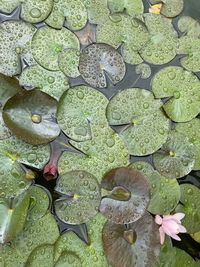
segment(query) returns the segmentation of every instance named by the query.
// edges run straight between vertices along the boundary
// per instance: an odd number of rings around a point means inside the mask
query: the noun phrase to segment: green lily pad
[[[124,58],[125,62],[132,64],[139,64],[143,62],[143,59],[140,57],[139,52],[142,49],[149,39],[149,34],[146,28],[142,22],[137,19],[133,19],[125,15],[120,14],[118,15],[114,15],[110,16],[106,19],[102,25],[97,25],[96,36],[97,42],[101,43],[105,43],[110,45],[116,48],[123,44],[122,54]]]
[[[150,0],[150,3],[153,4],[162,3],[161,12],[164,16],[171,18],[175,17],[181,13],[184,7],[184,0]]]
[[[61,254],[65,251],[67,251],[71,253],[73,253],[78,256],[82,264],[77,266],[88,266],[103,267],[101,266],[107,267],[109,266],[105,257],[103,248],[102,239],[102,229],[106,219],[99,213],[91,220],[87,223],[87,226],[89,238],[89,244],[87,244],[80,239],[76,234],[70,231],[68,231],[61,235],[57,242],[55,244],[55,260],[57,260]],[[78,259],[77,262],[79,263]]]
[[[185,56],[180,60],[182,67],[183,67],[189,71],[198,72],[200,71],[200,54],[199,49],[200,43],[200,39],[196,37],[190,36],[184,36],[179,39],[178,55],[179,54],[184,54]]]
[[[129,168],[122,167],[114,169],[109,172],[103,177],[101,185],[104,190],[108,191],[105,197],[101,200],[100,211],[107,219],[115,223],[120,224],[128,224],[136,221],[141,218],[144,214],[149,202],[149,187],[147,181],[143,175],[143,174],[138,171],[129,169]],[[120,200],[119,197],[113,199],[111,191],[117,187],[121,187],[128,196],[126,200]]]
[[[83,86],[79,86],[71,89],[64,93],[59,102],[57,116],[58,123],[61,128],[67,136],[74,140],[79,141],[83,141],[91,139],[91,129],[90,124],[96,124],[100,125],[102,124],[107,125],[106,115],[105,117],[106,108],[108,101],[104,95],[97,91],[89,87]]]
[[[132,16],[136,16],[142,14],[144,10],[144,8],[142,0],[134,0],[136,1],[128,0],[108,0],[108,6],[111,11],[111,13],[121,13],[125,11],[128,15]]]
[[[37,23],[42,21],[46,19],[50,13],[52,9],[53,5],[53,0],[44,0],[46,1],[41,0],[34,2],[31,0],[22,1],[18,0],[1,0],[0,3],[0,11],[7,13],[10,13],[19,6],[21,7],[20,17],[25,21],[32,23]]]
[[[15,238],[22,230],[24,226],[29,206],[30,198],[29,194],[25,193],[13,199],[0,199],[0,243],[5,243],[9,242]]]
[[[87,172],[83,171],[74,171],[68,172],[61,176],[57,183],[55,190],[62,196],[54,202],[55,207],[55,211],[58,217],[64,222],[71,224],[81,224],[86,222],[97,214],[100,203],[101,197],[99,185],[97,180],[94,176]]]
[[[176,50],[178,45],[178,41],[177,34],[174,29],[170,20],[169,19],[157,14],[151,14],[149,13],[144,15],[144,20],[147,28],[150,34],[150,38],[149,42],[146,43],[145,47],[141,50],[140,54],[145,61],[152,64],[159,65],[167,63],[171,61],[176,55]]]
[[[26,87],[33,89],[34,88],[39,89],[44,92],[55,98],[57,100],[59,100],[61,96],[69,87],[68,79],[67,78],[61,71],[57,71],[55,72],[47,70],[41,67],[41,66],[37,64],[32,66],[31,66],[24,69],[21,74],[19,80],[20,85]]]
[[[181,195],[180,204],[176,207],[176,212],[182,212],[186,215],[185,216],[182,221],[183,226],[185,226],[187,230],[188,233],[192,234],[197,232],[200,231],[200,223],[199,225],[200,217],[200,212],[199,208],[200,202],[200,191],[196,186],[189,184],[182,184],[180,185],[181,191]]]
[[[139,76],[143,79],[148,79],[151,75],[151,69],[149,65],[144,63],[140,63],[142,64],[137,65],[135,70],[136,72],[136,74],[141,75]]]
[[[128,166],[139,171],[143,173],[148,182],[149,182],[151,195],[150,196],[150,202],[148,206],[148,211],[153,214],[170,214],[170,212],[174,210],[178,203],[180,199],[180,187],[176,179],[170,179],[160,175],[160,174],[153,169],[152,165],[146,162],[142,161],[137,161]]]
[[[64,0],[62,1],[54,1],[53,8],[51,13],[45,22],[50,26],[57,29],[61,29],[65,21],[66,20],[68,28],[71,30],[79,30],[83,28],[86,25],[87,21],[87,11],[84,5],[81,0]]]
[[[79,67],[80,51],[76,49],[67,49],[63,51],[62,51],[59,56],[59,62],[58,62],[60,70],[67,76],[70,77],[74,78],[79,76],[80,74],[78,67]]]
[[[33,36],[36,31],[36,29],[33,25],[26,23],[22,21],[6,21],[0,24],[0,39],[2,40],[1,44],[0,57],[0,72],[8,76],[13,76],[21,73],[21,65],[20,58],[25,60],[28,65],[33,65],[35,61],[32,55],[31,50],[31,40]]]
[[[200,127],[200,119],[196,118],[188,122],[184,123],[180,123],[176,124],[175,130],[183,135],[194,145],[196,154],[195,155],[195,163],[193,169],[196,170],[200,170],[200,135],[199,131]]]
[[[55,139],[59,135],[60,131],[58,124],[54,121],[56,116],[57,104],[56,100],[45,93],[39,90],[32,90],[28,91],[24,90],[23,92],[17,94],[8,100],[6,104],[3,109],[3,118],[6,125],[16,136],[25,141],[32,144],[40,144],[47,143]]]
[[[123,266],[124,267],[136,266],[147,267],[151,266],[158,256],[160,251],[159,236],[158,228],[154,221],[153,217],[150,214],[146,213],[142,218],[135,222],[131,224],[130,223],[126,229],[126,225],[117,225],[113,223],[109,222],[106,223],[103,230],[103,242],[105,253],[108,259],[112,266],[119,267]]]
[[[196,233],[190,235],[196,242],[200,243],[200,231]]]
[[[55,267],[78,267],[82,266],[82,263],[80,259],[77,255],[78,254],[72,253],[74,252],[70,252],[66,251],[68,252],[63,252],[54,266]]]
[[[158,152],[157,152],[153,155],[153,159],[154,165],[157,171],[166,177],[171,178],[179,178],[184,176],[191,172],[194,166],[195,160],[195,147],[192,143],[188,138],[186,138],[184,134],[178,132],[172,131],[171,132],[168,137],[166,142]]]
[[[114,85],[121,81],[124,78],[126,70],[125,64],[121,55],[112,47],[106,44],[92,44],[84,49],[80,55],[79,70],[84,80],[91,86],[99,88],[104,88],[107,86],[106,73]]]
[[[114,96],[110,101],[107,108],[107,117],[110,125],[129,125],[119,134],[127,145],[130,154],[140,156],[151,154],[159,149],[165,141],[166,141],[169,129],[169,121],[161,109],[160,109],[163,104],[160,100],[155,100],[153,95],[150,91],[139,88],[133,88],[129,89],[126,89]]]
[[[10,137],[12,134],[6,126],[4,122],[2,117],[2,113],[3,107],[7,100],[21,90],[17,80],[13,78],[8,77],[1,74],[0,75],[0,139],[4,139]]]
[[[187,16],[181,16],[178,21],[178,26],[179,30],[184,34],[188,34],[186,35],[189,36],[200,37],[200,23],[196,20],[191,17]]]
[[[58,71],[59,67],[58,63],[59,55],[62,51],[66,49],[73,48],[79,50],[80,45],[78,39],[74,33],[65,28],[63,28],[59,30],[53,29],[47,26],[39,29],[33,37],[31,46],[32,48],[32,53],[36,61],[43,67],[49,70]]]
[[[152,80],[152,90],[156,98],[160,98],[171,97],[163,106],[164,110],[171,119],[176,122],[185,122],[189,121],[197,116],[200,111],[200,83],[197,77],[192,73],[187,71],[180,67],[172,66],[164,68],[158,72],[156,74]]]
[[[25,223],[24,230],[11,242],[8,245],[4,245],[1,249],[1,256],[4,260],[5,266],[12,267],[18,267],[25,266],[26,261],[27,261],[29,256],[36,247],[46,244],[50,245],[55,243],[59,236],[59,232],[57,224],[53,216],[49,213],[48,213],[40,219],[35,221],[30,220]]]

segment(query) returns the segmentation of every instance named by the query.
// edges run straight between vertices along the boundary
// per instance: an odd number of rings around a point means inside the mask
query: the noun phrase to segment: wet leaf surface
[[[134,2],[130,0],[108,0],[108,6],[111,11],[111,13],[120,13],[124,12],[132,17],[135,16],[142,14],[144,10],[144,8],[142,0],[135,0]]]
[[[175,17],[181,13],[184,7],[184,0],[150,0],[150,3],[153,4],[162,3],[161,12],[163,15],[170,18]]]

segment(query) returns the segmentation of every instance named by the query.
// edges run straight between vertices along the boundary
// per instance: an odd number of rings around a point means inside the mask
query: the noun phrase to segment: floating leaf
[[[121,81],[124,78],[126,69],[122,56],[112,47],[106,44],[92,44],[84,49],[81,54],[80,57],[79,70],[85,81],[90,85],[94,87],[100,88],[104,88],[107,86],[106,73],[114,85]]]
[[[57,100],[59,100],[61,96],[69,87],[68,79],[67,78],[61,71],[57,71],[55,72],[47,70],[41,67],[41,66],[37,64],[32,66],[31,66],[24,69],[21,74],[19,80],[20,85],[26,87],[33,89],[34,88],[39,89],[44,92],[55,98]]]
[[[178,178],[182,177],[186,175],[193,169],[195,161],[195,148],[191,141],[190,141],[181,133],[173,131],[171,131],[166,142],[159,151],[154,154],[153,156],[153,160],[156,170],[163,175],[170,178]]]
[[[31,46],[32,48],[32,53],[36,61],[43,67],[49,70],[53,70],[54,71],[59,70],[58,62],[59,56],[59,55],[63,50],[71,48],[78,49],[79,51],[79,43],[78,39],[74,33],[65,28],[58,30],[53,29],[47,26],[39,29],[33,37]]]
[[[79,39],[79,41],[82,46],[86,46],[96,42],[96,26],[95,24],[87,23],[87,24],[84,28],[80,30],[75,32],[76,35]]]
[[[91,264],[97,267],[103,267],[101,266],[107,267],[109,266],[105,257],[103,248],[102,239],[102,229],[105,222],[105,218],[99,213],[91,220],[87,224],[88,232],[90,241],[88,245],[80,239],[75,233],[71,232],[66,232],[60,236],[58,240],[55,245],[55,260],[57,260],[61,254],[65,251],[72,253],[76,256],[76,261],[79,264],[79,258],[82,264],[82,265],[74,265],[77,266],[91,266]]]
[[[150,154],[158,150],[162,145],[166,141],[169,129],[169,121],[160,108],[161,108],[162,104],[161,100],[155,100],[153,94],[147,90],[142,89],[138,88],[132,88],[130,89],[126,89],[114,96],[110,101],[107,108],[107,116],[108,120],[111,125],[130,125],[120,132],[120,135],[129,149],[129,153],[133,155],[141,156]]]
[[[79,50],[75,49],[66,49],[61,52],[59,56],[59,62],[58,62],[60,70],[67,76],[69,77],[73,77],[74,78],[79,76],[80,74],[78,67],[79,65],[80,54]]]
[[[128,0],[108,0],[108,6],[111,11],[111,13],[120,13],[125,11],[128,15],[132,16],[136,16],[142,14],[144,10],[144,8],[142,0],[134,0],[136,1]]]
[[[197,232],[200,231],[200,223],[199,225],[200,219],[200,212],[199,208],[200,202],[200,191],[196,186],[189,184],[182,184],[180,185],[181,191],[181,195],[180,204],[176,207],[176,212],[182,212],[186,215],[185,216],[182,221],[182,223],[186,228],[188,233],[192,234]]]
[[[71,252],[66,251],[68,252],[63,252],[54,266],[55,267],[67,267],[65,266],[75,267],[82,266],[82,263],[80,259],[75,253]]]
[[[186,16],[181,16],[178,21],[178,26],[179,30],[184,34],[188,34],[186,35],[189,36],[200,37],[200,24],[196,19],[195,21],[192,17]]]
[[[60,129],[58,125],[55,121],[56,112],[57,108],[57,101],[48,95],[39,90],[35,90],[25,91],[17,94],[8,100],[6,104],[3,109],[3,118],[6,125],[16,136],[29,143],[34,144],[41,144],[46,143],[55,139],[60,133]]]
[[[152,81],[152,90],[156,98],[162,98],[171,97],[163,106],[164,110],[171,119],[176,122],[184,122],[189,121],[195,117],[200,111],[200,83],[198,79],[195,75],[190,72],[184,70],[183,68],[174,66],[171,66],[164,68],[157,72]]]
[[[83,86],[79,86],[71,89],[64,93],[60,100],[58,107],[57,117],[58,123],[61,128],[67,136],[74,140],[79,141],[83,141],[91,139],[91,131],[90,124],[96,124],[100,125],[102,124],[106,125],[107,123],[105,112],[108,101],[104,95],[97,91],[89,87]]]
[[[162,176],[156,171],[153,168],[149,163],[142,161],[137,161],[128,166],[139,171],[143,173],[148,182],[149,182],[151,195],[150,196],[150,202],[148,206],[148,211],[153,214],[170,214],[170,212],[174,210],[178,203],[180,199],[180,187],[176,179],[169,179],[163,176]]]
[[[174,29],[170,20],[160,15],[156,14],[146,13],[148,14],[144,14],[144,20],[150,34],[150,39],[143,48],[140,53],[143,59],[149,63],[157,65],[164,64],[171,61],[176,55],[176,51],[178,43],[177,34]]]
[[[192,234],[191,235],[191,236],[196,242],[200,243],[200,230],[199,232]]]
[[[13,76],[21,73],[21,65],[20,58],[25,60],[29,66],[35,63],[31,51],[31,40],[33,36],[36,31],[36,28],[30,24],[26,23],[22,21],[6,21],[0,24],[0,30],[1,47],[0,54],[0,72],[8,76]]]
[[[68,28],[71,30],[78,30],[82,28],[86,25],[87,21],[87,11],[84,5],[81,0],[64,0],[62,1],[54,1],[53,8],[53,9],[50,15],[46,20],[45,22],[50,26],[57,29],[61,29],[65,21],[66,20]]]
[[[122,167],[120,168],[114,169],[109,172],[103,177],[101,185],[103,189],[108,191],[107,196],[103,198],[101,202],[100,209],[101,213],[109,220],[115,223],[120,224],[126,224],[134,222],[141,218],[144,214],[149,202],[149,189],[148,184],[142,173],[138,171],[129,169],[129,168]],[[129,197],[126,201],[118,199],[113,199],[110,193],[114,188],[119,186],[123,188],[127,192],[129,193]]]
[[[101,43],[105,43],[110,45],[116,48],[123,44],[122,54],[124,58],[125,62],[132,64],[139,64],[143,61],[138,52],[142,49],[149,39],[149,35],[147,30],[143,23],[137,19],[132,19],[128,16],[122,15],[112,15],[106,19],[102,25],[97,25],[97,29],[96,36],[97,42]]]
[[[22,230],[24,226],[29,206],[30,198],[29,194],[25,193],[13,199],[0,199],[0,243],[5,243],[9,242],[15,238]]]
[[[183,9],[184,5],[184,0],[150,0],[151,5],[152,4],[156,4],[161,2],[162,4],[161,10],[161,14],[163,14],[165,16],[170,18],[175,17],[181,13]]]
[[[159,236],[158,228],[154,222],[153,217],[147,213],[137,221],[133,223],[129,224],[127,229],[125,225],[117,225],[113,223],[109,222],[106,223],[103,230],[103,243],[105,252],[108,259],[112,266],[119,267],[123,266],[124,267],[136,266],[147,267],[151,266],[158,256],[160,251]]]
[[[98,182],[96,178],[88,172],[82,171],[74,171],[68,172],[61,176],[57,183],[55,190],[60,194],[62,194],[60,198],[54,202],[55,207],[55,211],[58,217],[64,222],[71,224],[81,224],[86,222],[96,215],[100,204],[101,196]]]
[[[137,65],[135,70],[136,72],[136,74],[141,75],[139,76],[143,79],[148,79],[151,75],[151,69],[149,65],[144,63]]]

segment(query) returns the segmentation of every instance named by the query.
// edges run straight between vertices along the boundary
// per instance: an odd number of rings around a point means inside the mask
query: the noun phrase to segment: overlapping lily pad
[[[138,171],[129,169],[130,168],[120,167],[112,170],[105,175],[102,180],[101,186],[106,192],[105,197],[101,200],[100,210],[103,215],[109,220],[115,223],[120,224],[126,224],[134,222],[141,218],[144,214],[149,202],[149,187],[147,182],[143,174]],[[112,196],[112,191],[116,188],[121,187],[120,194],[125,197],[122,201],[116,192],[114,199]]]
[[[97,91],[91,88],[84,86],[79,86],[68,90],[66,93],[64,93],[59,102],[57,116],[58,123],[61,128],[67,136],[74,140],[79,141],[83,141],[91,139],[91,131],[90,124],[107,125],[107,121],[106,119],[105,112],[108,101],[104,95]]]
[[[99,88],[103,88],[107,86],[106,76],[108,76],[111,80],[114,85],[121,81],[124,78],[126,69],[122,56],[112,47],[106,44],[98,43],[100,44],[93,44],[85,48],[80,55],[79,70],[84,80],[91,86]]]
[[[191,172],[194,167],[195,161],[195,147],[191,141],[183,134],[178,132],[172,131],[171,131],[168,137],[166,142],[159,151],[154,154],[153,156],[153,160],[156,170],[166,177],[173,178],[179,178],[184,176]]]
[[[59,56],[59,67],[60,69],[66,76],[74,78],[79,76],[80,75],[79,68],[78,70],[80,55],[80,51],[76,49],[67,49],[61,52]]]
[[[180,67],[173,66],[169,66],[158,71],[152,80],[152,90],[156,98],[162,98],[171,97],[163,106],[164,110],[171,119],[176,122],[185,122],[189,121],[197,116],[200,111],[200,83],[197,77],[192,73],[187,71]]]
[[[142,64],[137,65],[135,71],[136,69],[136,74],[141,75],[139,76],[143,79],[148,79],[151,75],[151,69],[149,65],[145,63],[140,63]]]
[[[166,141],[169,129],[169,121],[161,109],[162,105],[162,102],[158,100],[155,100],[153,94],[146,90],[138,88],[133,88],[124,90],[113,97],[110,101],[107,108],[107,116],[108,120],[111,125],[128,125],[120,134],[120,135],[127,145],[130,154],[140,156],[151,154],[159,149],[165,141]]]
[[[184,34],[188,34],[186,35],[189,36],[200,37],[200,23],[196,20],[191,17],[187,16],[182,16],[178,21],[178,27],[180,31]]]
[[[60,129],[58,125],[55,120],[57,108],[57,101],[53,98],[39,90],[35,90],[25,91],[17,94],[8,100],[6,104],[3,109],[3,118],[6,125],[16,136],[25,141],[32,144],[40,144],[47,143],[55,139],[60,133]]]
[[[149,34],[146,28],[142,22],[137,19],[132,19],[128,16],[120,14],[116,14],[118,15],[113,15],[107,18],[102,25],[98,25],[96,35],[97,42],[101,43],[105,43],[110,45],[116,48],[123,44],[122,52],[125,62],[132,64],[139,64],[143,61],[138,52],[142,49],[149,39]]]
[[[136,169],[144,174],[144,175],[148,182],[150,186],[150,202],[148,206],[148,211],[153,214],[168,214],[175,209],[180,199],[180,187],[176,179],[170,179],[165,177],[161,175],[156,171],[153,168],[149,163],[143,161],[139,161],[131,164],[129,167]]]
[[[55,211],[58,217],[64,222],[71,224],[81,224],[86,222],[97,214],[100,203],[101,197],[99,185],[97,180],[94,176],[87,172],[83,171],[74,171],[68,172],[61,176],[57,183],[55,190],[62,196],[54,202],[55,207]]]
[[[57,100],[59,100],[61,96],[69,87],[68,79],[67,78],[61,71],[57,71],[55,72],[47,70],[43,68],[40,65],[36,64],[35,65],[25,68],[21,74],[19,80],[20,85],[25,87],[29,89],[33,89],[34,88],[39,89],[44,92],[55,98]]]
[[[144,10],[144,8],[142,0],[138,0],[134,1],[130,0],[108,0],[108,6],[111,11],[111,13],[120,13],[125,12],[129,15],[132,16],[136,16],[142,14]]]
[[[53,6],[53,8],[50,15],[46,20],[45,22],[50,26],[57,29],[61,29],[65,21],[66,20],[68,28],[71,30],[78,30],[82,28],[86,25],[87,21],[87,11],[82,1],[80,0],[63,0],[61,1],[54,1]]]
[[[1,44],[0,57],[0,72],[8,76],[12,76],[15,75],[20,74],[21,70],[21,63],[20,58],[25,60],[30,66],[35,62],[32,55],[31,50],[31,40],[33,36],[36,31],[36,29],[33,25],[26,23],[22,21],[7,21],[2,23],[1,22],[0,31],[0,39],[2,40]]]
[[[123,225],[117,225],[113,223],[109,222],[106,223],[103,230],[103,242],[105,253],[108,259],[112,266],[119,267],[123,266],[124,267],[136,266],[139,267],[148,267],[152,265],[158,256],[160,251],[159,236],[157,227],[154,222],[153,218],[150,214],[146,213],[142,218],[135,222],[131,224],[129,224],[127,228]]]
[[[176,207],[176,212],[182,212],[186,215],[185,216],[182,221],[182,223],[186,228],[188,233],[195,233],[199,231],[200,231],[200,223],[199,225],[200,217],[200,212],[199,208],[200,202],[200,190],[196,186],[189,184],[182,184],[180,185],[181,191],[181,195],[180,204]]]
[[[32,53],[36,61],[43,67],[49,70],[53,70],[54,71],[59,70],[58,62],[59,56],[59,55],[62,51],[66,49],[73,48],[79,50],[79,43],[78,39],[74,33],[65,28],[63,28],[59,30],[53,29],[47,26],[40,28],[33,37],[32,42]]]
[[[171,61],[176,55],[176,50],[178,45],[178,41],[177,34],[174,29],[170,20],[169,19],[157,14],[153,14],[147,13],[148,14],[144,14],[144,20],[147,28],[150,34],[150,39],[142,49],[140,54],[145,61],[152,64],[159,65],[164,64]]]
[[[184,5],[184,0],[150,0],[150,3],[153,4],[162,3],[161,12],[163,15],[170,18],[175,17],[181,13],[183,9]]]

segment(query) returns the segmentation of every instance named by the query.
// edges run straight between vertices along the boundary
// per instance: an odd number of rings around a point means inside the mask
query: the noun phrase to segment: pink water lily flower
[[[177,213],[173,215],[165,215],[161,217],[160,215],[156,215],[155,218],[155,222],[159,225],[161,225],[159,229],[160,235],[160,243],[163,244],[165,239],[165,234],[166,234],[176,240],[181,241],[180,236],[179,238],[178,233],[186,233],[187,231],[185,227],[181,225],[181,220],[184,218],[185,214],[183,213]]]

